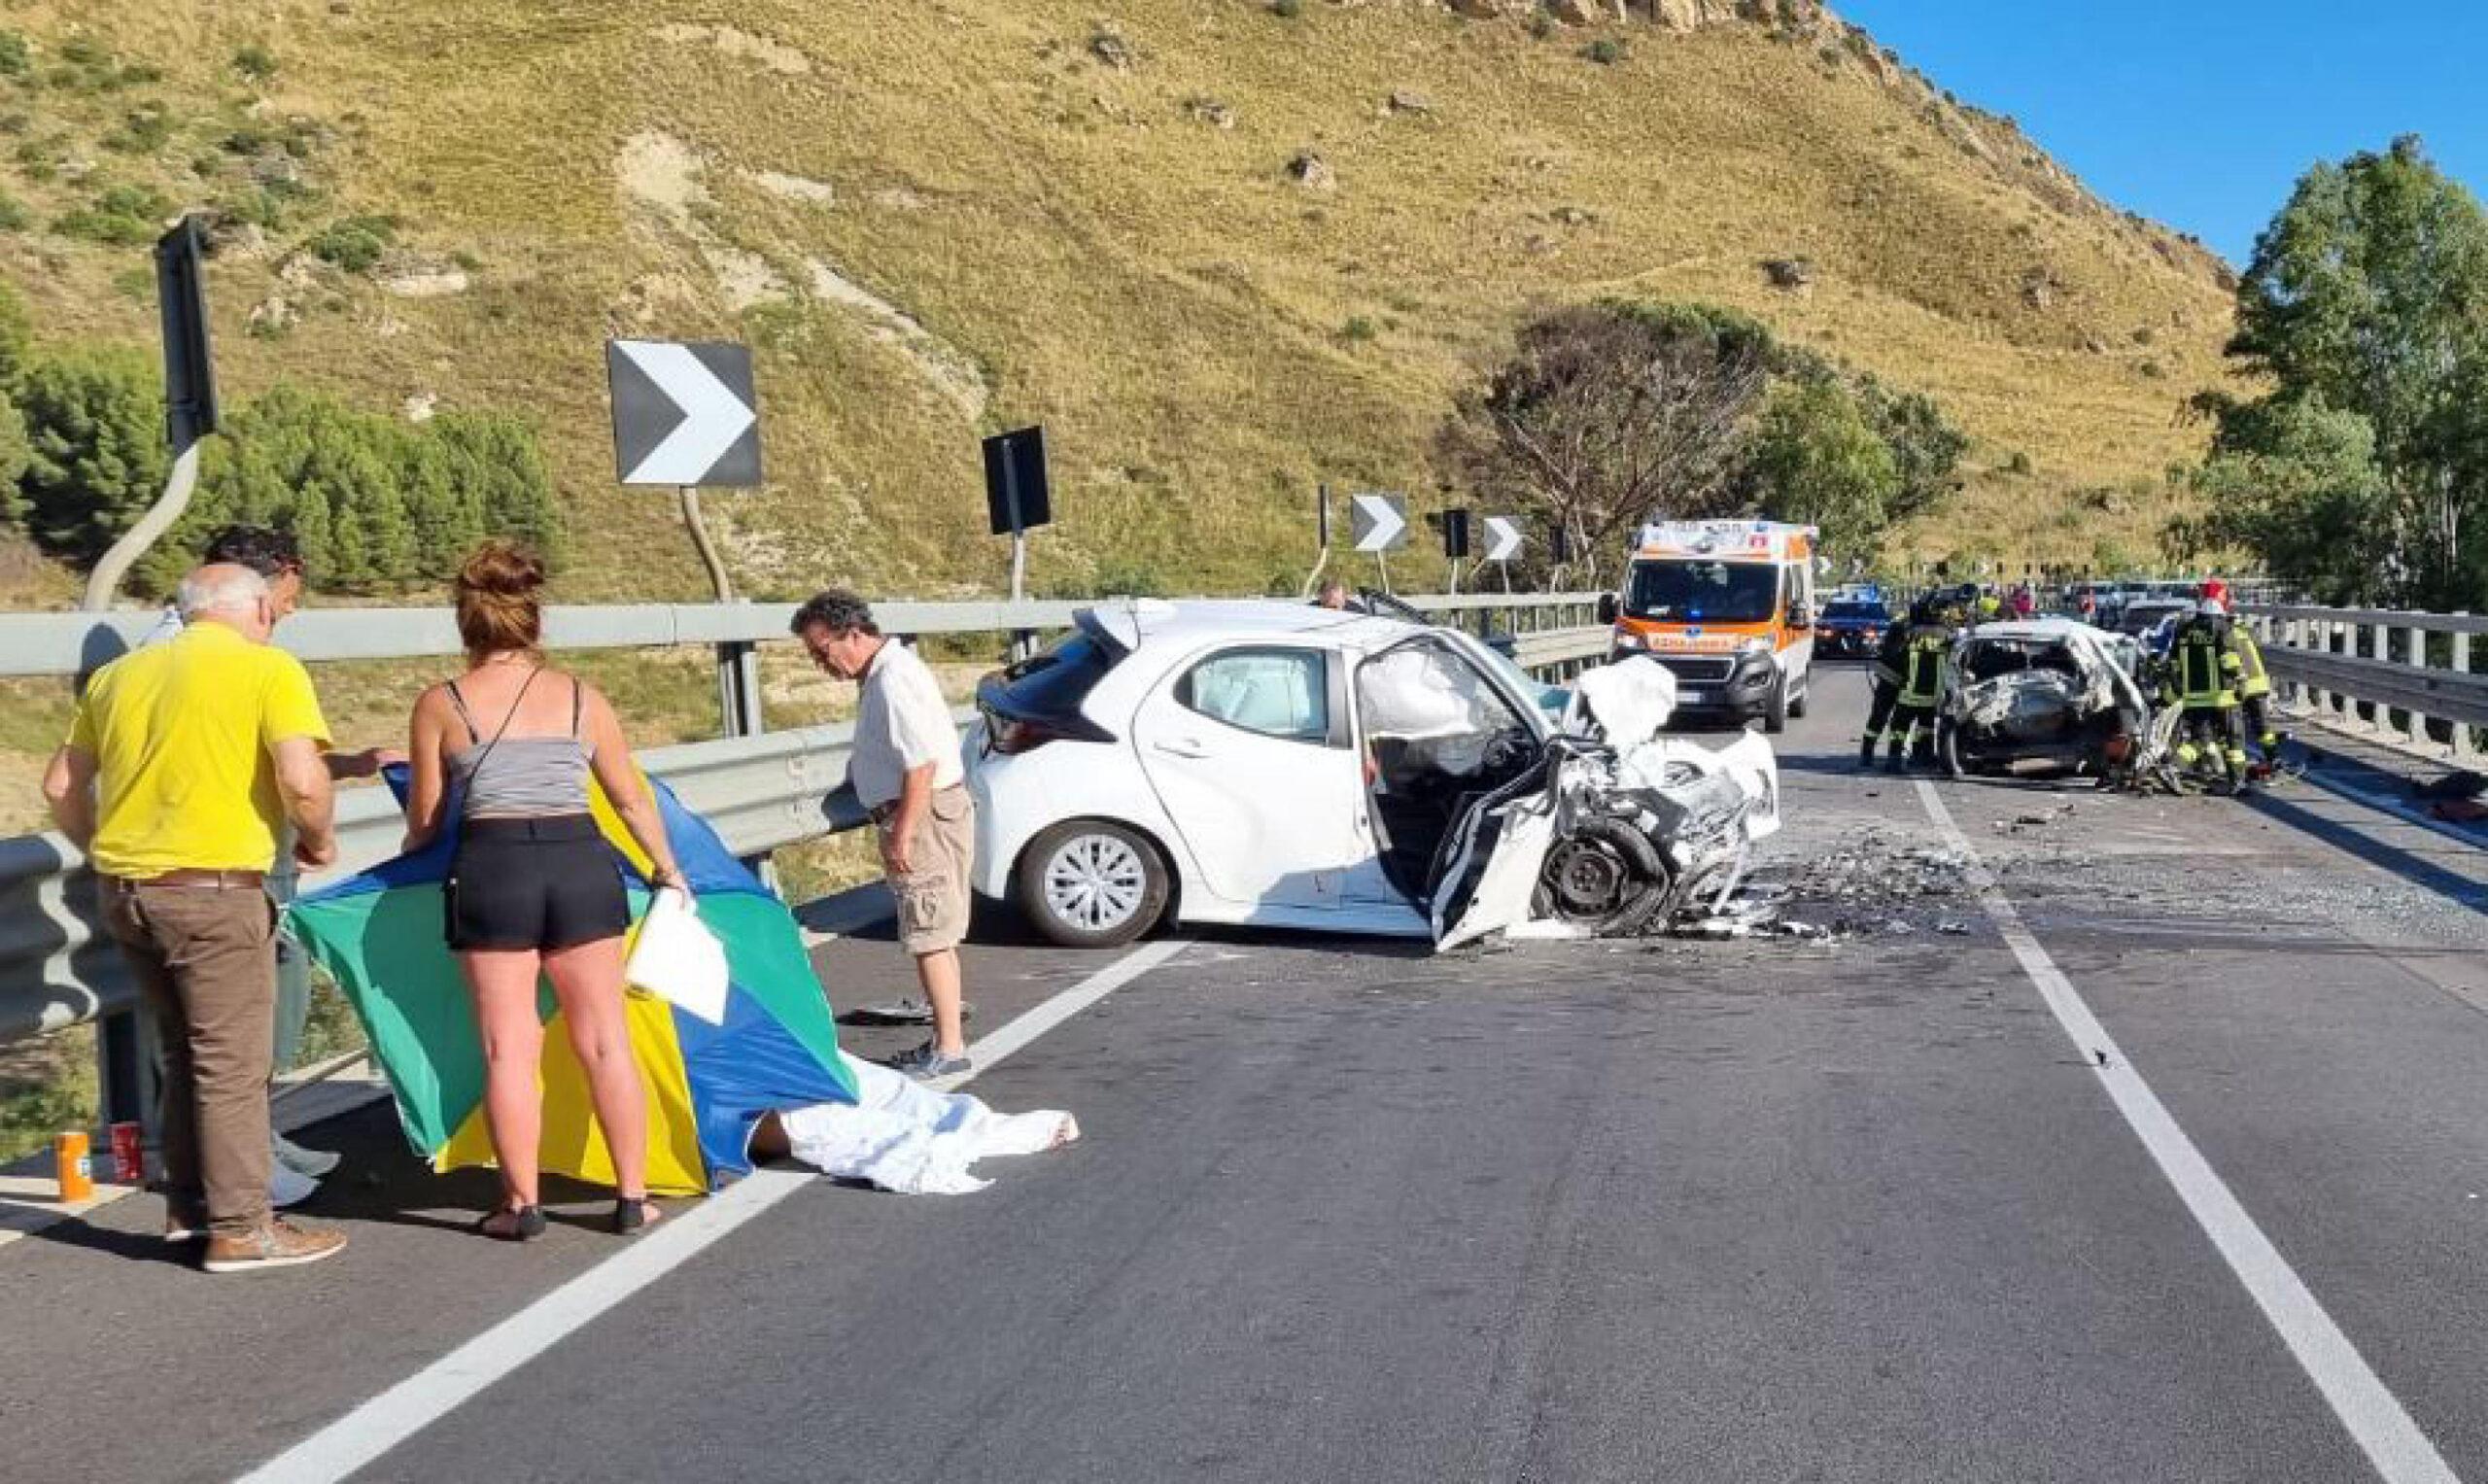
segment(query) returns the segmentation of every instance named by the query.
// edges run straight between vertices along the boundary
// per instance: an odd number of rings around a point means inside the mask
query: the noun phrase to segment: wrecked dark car
[[[2140,654],[2133,638],[2062,618],[1982,625],[1957,639],[1951,658],[1951,677],[1939,715],[1936,744],[1940,760],[1952,776],[2087,777],[2113,780],[2136,764],[2150,742],[2153,709],[2135,677]]]

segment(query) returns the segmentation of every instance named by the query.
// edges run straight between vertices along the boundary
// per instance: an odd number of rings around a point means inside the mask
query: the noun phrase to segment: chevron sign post
[[[1387,553],[1405,545],[1408,537],[1408,515],[1405,496],[1377,492],[1354,493],[1349,498],[1350,531],[1353,551],[1373,556],[1383,592],[1391,591]]]
[[[740,344],[611,340],[606,347],[618,482],[630,486],[676,487],[685,524],[720,601],[733,601],[730,578],[705,529],[697,500],[700,486],[751,487],[762,483],[757,403],[749,351]]]
[[[1517,557],[1525,540],[1517,519],[1507,516],[1490,515],[1483,518],[1482,525],[1486,539],[1483,560],[1498,563],[1507,563]]]
[[[1361,553],[1381,554],[1405,545],[1407,537],[1407,517],[1405,497],[1382,493],[1358,493],[1350,497],[1351,530],[1353,549]]]
[[[747,348],[737,344],[613,340],[606,345],[619,483],[627,485],[684,487],[753,487],[762,483],[759,430],[751,360]]]

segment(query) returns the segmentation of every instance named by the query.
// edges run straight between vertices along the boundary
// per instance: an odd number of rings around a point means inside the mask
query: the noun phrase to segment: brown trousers
[[[275,991],[274,909],[258,884],[161,884],[104,878],[101,886],[105,924],[124,953],[158,1029],[161,1046],[161,1145],[168,1203],[177,1214],[204,1213],[214,1235],[241,1235],[267,1222],[271,1153],[267,1084],[271,1069]]]

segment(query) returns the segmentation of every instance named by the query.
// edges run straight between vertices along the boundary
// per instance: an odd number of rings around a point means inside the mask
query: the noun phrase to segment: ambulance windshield
[[[1770,621],[1776,612],[1779,585],[1779,566],[1768,562],[1727,562],[1691,559],[1637,561],[1633,566],[1626,611],[1633,617],[1668,622],[1758,623]]]

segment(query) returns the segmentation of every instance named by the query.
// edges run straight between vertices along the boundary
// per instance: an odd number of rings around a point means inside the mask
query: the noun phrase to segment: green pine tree
[[[35,359],[26,368],[15,398],[25,425],[28,458],[20,485],[25,500],[24,524],[33,539],[48,552],[82,565],[92,563],[161,493],[170,464],[163,444],[163,405],[154,366],[145,356],[129,348],[74,345]]]

